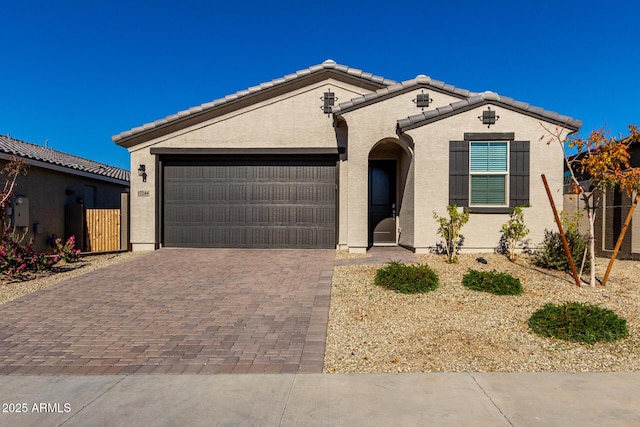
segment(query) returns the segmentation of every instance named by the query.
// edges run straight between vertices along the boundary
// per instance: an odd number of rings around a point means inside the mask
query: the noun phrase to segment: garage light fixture
[[[138,170],[138,175],[142,177],[142,181],[145,182],[146,182],[147,178],[146,170],[146,166],[144,164],[140,164]]]

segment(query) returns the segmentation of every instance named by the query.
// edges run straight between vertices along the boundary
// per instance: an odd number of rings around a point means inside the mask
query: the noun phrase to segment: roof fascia
[[[389,92],[376,97],[372,97],[371,99],[352,105],[340,110],[335,113],[338,116],[351,111],[393,98],[397,96],[420,89],[427,88],[436,92],[461,99],[466,99],[464,95],[434,86],[428,83],[417,83],[416,85],[408,86],[398,90]]]
[[[143,126],[137,130],[132,129],[129,135],[119,137],[127,132],[115,136],[111,139],[118,145],[128,148],[202,122],[237,110],[253,104],[267,100],[279,95],[331,78],[344,83],[353,84],[367,90],[374,91],[387,85],[365,78],[356,76],[338,69],[326,68],[321,70],[262,89],[244,94],[228,100],[225,98],[187,110]]]
[[[40,168],[82,177],[89,178],[100,181],[121,185],[128,187],[130,186],[129,181],[122,180],[75,169],[63,166],[57,165],[12,154],[0,153],[0,159],[10,161],[15,157],[17,157],[22,160],[28,165]]]
[[[508,104],[498,100],[483,100],[483,101],[475,103],[462,107],[454,109],[450,108],[446,109],[443,113],[412,123],[404,125],[399,124],[402,120],[398,120],[397,129],[401,133],[432,123],[487,105],[494,105],[525,115],[550,123],[561,126],[573,132],[579,130],[580,126],[576,126],[559,120],[556,120],[543,114],[539,114],[533,111],[519,108],[513,105]]]

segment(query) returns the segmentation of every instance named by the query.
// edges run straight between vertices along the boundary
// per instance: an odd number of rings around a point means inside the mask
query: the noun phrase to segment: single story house
[[[524,214],[534,242],[542,241],[544,229],[556,226],[540,176],[545,173],[557,204],[562,204],[563,154],[558,144],[546,144],[544,125],[567,135],[580,129],[580,121],[490,92],[473,93],[421,75],[400,83],[328,60],[322,63],[118,134],[112,141],[129,150],[134,178],[131,183],[131,243],[134,251],[165,247],[337,248],[363,253],[372,245],[402,245],[418,253],[431,251],[440,240],[433,212],[444,215],[449,204],[470,208],[471,218],[463,230],[465,251],[492,251],[499,244],[501,227],[514,205],[529,205]]]
[[[26,176],[18,176],[11,207],[8,212],[7,223],[28,231],[27,238],[34,237],[35,241],[33,246],[36,251],[50,251],[52,242],[57,237],[65,239],[72,235],[76,235],[76,247],[83,249],[83,232],[84,224],[69,222],[68,213],[69,207],[91,208],[121,208],[121,193],[127,193],[129,188],[129,171],[72,155],[46,147],[18,140],[9,136],[0,135],[0,170],[15,156],[24,161],[29,167]]]

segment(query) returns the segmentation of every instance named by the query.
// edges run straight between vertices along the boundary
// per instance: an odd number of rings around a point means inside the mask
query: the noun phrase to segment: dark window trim
[[[504,207],[500,206],[498,207],[479,207],[469,206],[468,209],[470,213],[483,214],[506,214],[510,213],[513,209],[512,207]]]
[[[465,141],[477,141],[506,140],[513,141],[515,138],[515,133],[511,132],[504,133],[494,132],[489,132],[485,133],[464,133],[464,137]]]

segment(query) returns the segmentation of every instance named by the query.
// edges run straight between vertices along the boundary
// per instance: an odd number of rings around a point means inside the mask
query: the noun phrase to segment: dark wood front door
[[[396,244],[396,225],[395,221],[396,213],[396,161],[392,160],[373,160],[369,162],[369,215],[368,219],[369,229],[369,245],[384,244]]]

